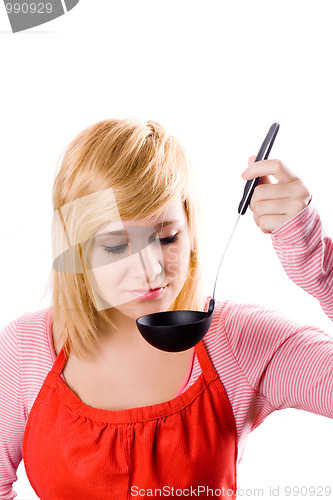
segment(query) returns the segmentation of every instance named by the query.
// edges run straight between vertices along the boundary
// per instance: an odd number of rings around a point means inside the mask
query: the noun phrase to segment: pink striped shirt
[[[302,325],[285,317],[280,313],[258,305],[216,300],[212,324],[203,341],[211,360],[223,383],[232,407],[236,422],[240,462],[248,434],[263,422],[271,412],[287,408],[296,408],[333,418],[333,338],[316,327]],[[7,325],[0,334],[0,499],[11,500],[17,496],[11,485],[17,480],[16,472],[22,457],[22,441],[28,415],[45,378],[55,360],[51,331],[52,307],[35,312],[24,314]],[[274,247],[283,267],[291,279],[318,300],[326,314],[333,320],[333,242],[325,235],[318,212],[311,201],[307,207],[271,235]],[[190,366],[177,395],[187,390],[200,375],[201,369],[194,348]],[[208,295],[206,306],[212,297]]]

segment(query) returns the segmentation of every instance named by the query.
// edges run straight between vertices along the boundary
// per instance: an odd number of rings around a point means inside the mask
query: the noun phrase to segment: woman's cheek
[[[170,264],[170,266],[168,268],[168,278],[169,276],[172,280],[172,281],[177,279],[178,275],[177,270],[177,265],[175,264]]]
[[[177,260],[177,254],[178,252],[176,246],[171,246],[166,249],[165,256],[164,256],[166,264],[170,263],[178,261]]]
[[[165,264],[166,274],[173,280],[179,279],[183,279],[187,274],[189,265],[190,251],[186,246],[178,247],[174,246],[173,248],[168,249],[167,255],[165,258]]]

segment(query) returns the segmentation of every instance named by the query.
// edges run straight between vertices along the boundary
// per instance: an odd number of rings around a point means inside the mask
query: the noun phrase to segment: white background
[[[63,149],[82,128],[103,119],[132,117],[157,120],[184,145],[196,170],[206,224],[206,291],[212,293],[219,261],[235,221],[245,182],[240,175],[247,165],[248,156],[257,153],[271,123],[278,121],[281,127],[270,157],[281,159],[307,186],[319,211],[327,234],[333,236],[332,193],[333,175],[332,138],[333,132],[332,9],[330,1],[313,2],[296,0],[274,2],[267,0],[236,1],[154,0],[81,0],[78,6],[63,17],[26,32],[11,34],[4,6],[0,5],[1,99],[1,181],[0,185],[1,241],[1,328],[24,313],[50,306],[48,295],[41,301],[51,263],[50,235],[52,216],[51,193],[56,165]],[[257,498],[254,488],[263,489],[265,499],[269,497],[269,487],[280,488],[278,498],[285,498],[284,486],[331,486],[333,495],[332,461],[333,429],[332,419],[294,409],[273,412],[248,438],[243,459],[238,468],[238,488],[250,489],[238,497]],[[274,251],[270,236],[258,229],[249,210],[241,219],[220,271],[216,294],[218,300],[259,303],[306,324],[316,325],[333,336],[332,324],[316,300],[293,283],[284,272]],[[37,498],[27,480],[22,461],[14,488],[20,499]]]

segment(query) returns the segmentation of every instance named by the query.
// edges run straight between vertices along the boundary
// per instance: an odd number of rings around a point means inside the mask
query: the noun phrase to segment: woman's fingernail
[[[245,176],[244,175],[246,176],[248,172],[248,169],[246,169],[242,172],[241,176]]]

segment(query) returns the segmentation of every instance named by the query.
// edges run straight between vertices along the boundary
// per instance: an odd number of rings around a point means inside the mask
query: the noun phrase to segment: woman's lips
[[[158,298],[163,295],[164,292],[167,286],[166,284],[166,286],[158,288],[152,289],[148,291],[144,289],[133,290],[128,293],[130,293],[136,297],[143,300]]]

